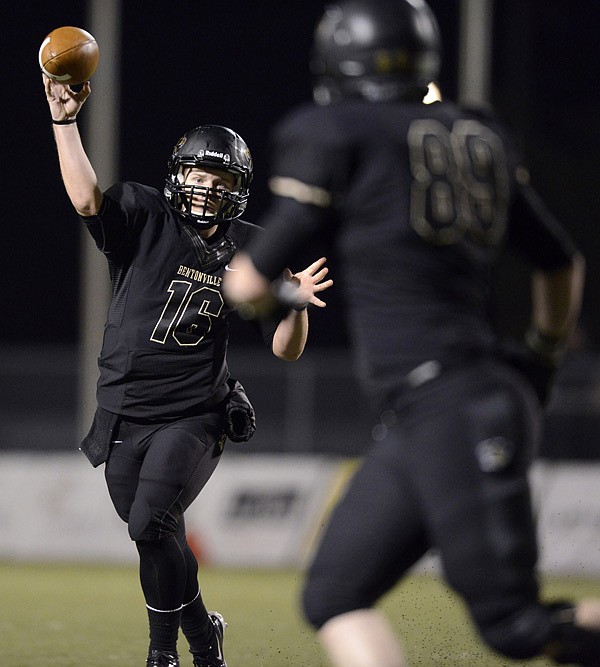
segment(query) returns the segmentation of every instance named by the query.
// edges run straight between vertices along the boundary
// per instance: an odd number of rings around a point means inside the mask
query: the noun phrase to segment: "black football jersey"
[[[137,183],[117,183],[106,191],[99,215],[83,219],[98,247],[107,256],[112,286],[112,295],[99,362],[100,374],[97,390],[98,404],[108,411],[130,417],[148,419],[166,419],[192,413],[220,400],[226,395],[229,375],[226,358],[228,339],[228,317],[232,310],[222,296],[221,285],[223,276],[235,251],[245,246],[253,235],[262,231],[253,224],[237,220],[222,228],[207,241],[201,238],[198,228],[175,213],[157,190]],[[277,323],[269,322],[263,326],[265,341],[271,341]]]
[[[250,255],[261,273],[273,279],[293,254],[314,237],[333,239],[345,292],[350,325],[360,369],[369,388],[379,395],[390,393],[411,370],[430,359],[445,363],[474,351],[490,349],[495,339],[489,312],[492,270],[504,243],[515,247],[534,265],[548,270],[566,265],[574,251],[571,241],[528,186],[526,172],[502,126],[481,112],[467,112],[450,103],[425,104],[372,103],[356,100],[324,107],[306,105],[294,111],[274,129],[272,152],[272,205],[259,224],[268,232],[251,244]]]

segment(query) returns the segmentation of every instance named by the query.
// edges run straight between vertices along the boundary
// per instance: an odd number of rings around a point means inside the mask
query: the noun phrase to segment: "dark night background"
[[[136,180],[161,188],[171,147],[185,130],[210,121],[235,128],[247,141],[255,159],[255,179],[245,219],[255,221],[266,204],[267,142],[268,128],[293,105],[310,97],[310,80],[307,63],[313,25],[324,4],[319,0],[292,0],[288,2],[236,0],[210,4],[201,0],[124,0],[122,21],[120,179]],[[582,324],[589,349],[600,345],[600,315],[598,311],[598,264],[600,260],[599,200],[600,146],[600,58],[599,54],[600,12],[597,0],[502,0],[495,3],[492,101],[511,126],[530,166],[534,184],[554,213],[563,221],[588,258],[588,275]],[[37,63],[38,46],[49,31],[61,25],[88,27],[85,2],[35,0],[1,9],[5,49],[3,73],[3,256],[0,341],[7,345],[76,344],[78,336],[79,278],[79,224],[62,188],[50,124]],[[445,59],[440,83],[447,97],[456,97],[459,0],[431,0],[442,29]],[[507,258],[499,277],[498,304],[500,320],[508,330],[518,331],[527,315],[527,297],[514,294],[526,275],[516,259]],[[335,345],[345,342],[337,295],[332,291],[329,308],[313,317],[312,346]]]

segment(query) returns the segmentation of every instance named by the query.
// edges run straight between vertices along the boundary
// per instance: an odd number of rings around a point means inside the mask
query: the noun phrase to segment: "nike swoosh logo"
[[[237,269],[230,268],[229,264],[225,265],[225,270],[228,271],[237,271]]]

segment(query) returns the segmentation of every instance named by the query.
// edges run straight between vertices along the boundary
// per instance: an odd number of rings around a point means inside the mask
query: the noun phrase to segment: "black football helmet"
[[[175,146],[168,163],[168,172],[164,190],[164,194],[170,206],[186,218],[203,228],[208,228],[214,225],[228,222],[239,217],[246,208],[249,196],[249,188],[253,175],[253,162],[247,144],[237,133],[226,127],[215,125],[203,125],[189,131],[181,137]],[[222,169],[235,175],[235,183],[232,191],[195,185],[188,185],[184,183],[187,170],[192,167]],[[205,202],[204,207],[199,212],[196,206],[192,209],[192,198],[199,195]],[[214,204],[209,209],[208,196]],[[217,201],[216,211],[214,205]]]
[[[362,97],[370,101],[409,100],[421,100],[426,93],[428,84],[437,79],[439,73],[441,45],[438,25],[434,15],[425,0],[340,0],[327,6],[315,30],[311,59],[311,70],[314,77],[313,94],[317,104],[328,104],[350,97]]]

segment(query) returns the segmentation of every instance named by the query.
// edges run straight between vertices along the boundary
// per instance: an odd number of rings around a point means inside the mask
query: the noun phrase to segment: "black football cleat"
[[[180,663],[179,656],[175,653],[166,652],[153,649],[149,653],[147,658],[146,667],[180,667]]]
[[[223,635],[227,624],[220,613],[211,611],[208,615],[213,627],[213,640],[200,652],[193,652],[193,667],[227,667],[223,653]]]

